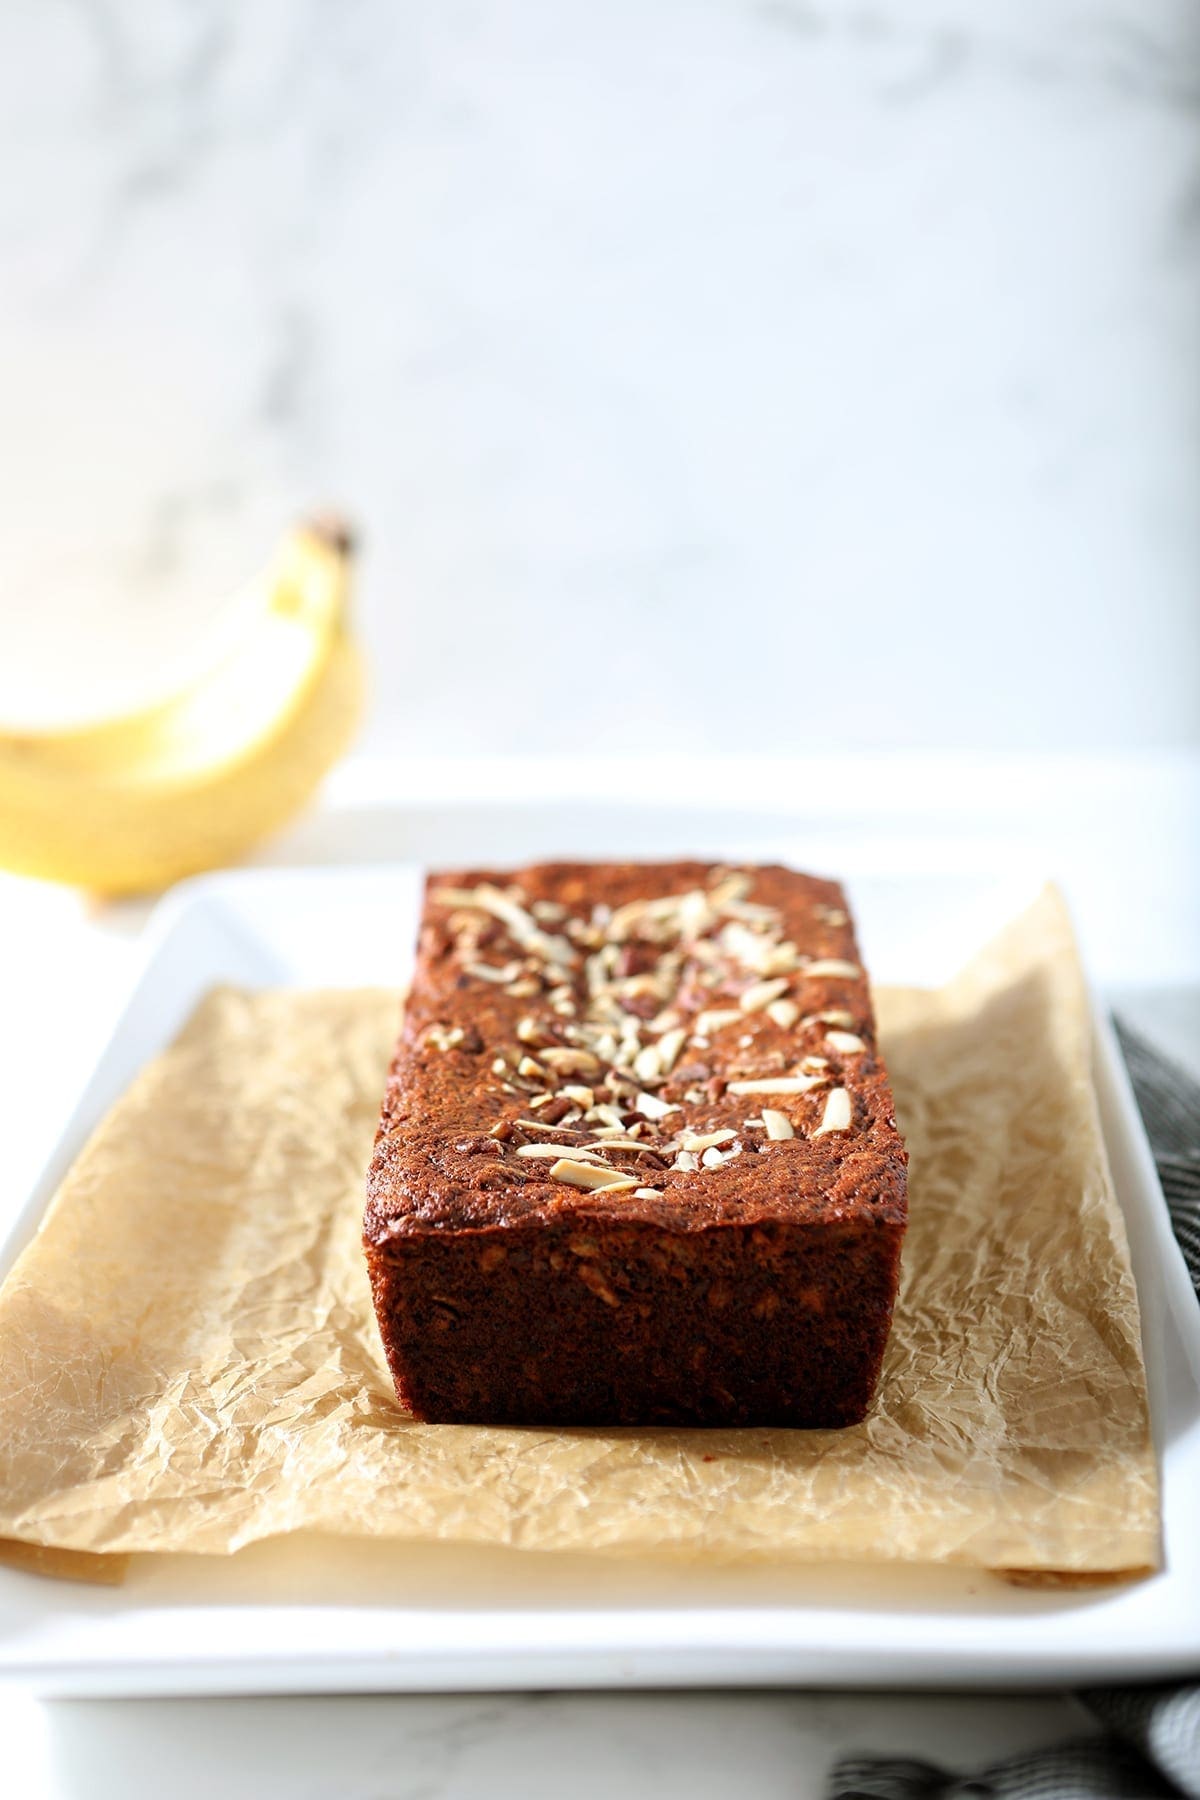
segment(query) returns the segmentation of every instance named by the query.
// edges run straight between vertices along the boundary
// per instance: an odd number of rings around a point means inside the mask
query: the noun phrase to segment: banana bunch
[[[218,655],[181,689],[134,713],[72,729],[35,732],[0,731],[0,867],[75,885],[104,896],[160,889],[176,879],[235,859],[300,808],[350,740],[363,706],[363,665],[346,623],[352,551],[346,530],[331,524],[311,524],[293,530],[235,618]]]

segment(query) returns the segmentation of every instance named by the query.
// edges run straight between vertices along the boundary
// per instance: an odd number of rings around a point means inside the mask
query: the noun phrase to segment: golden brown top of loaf
[[[638,1217],[685,1231],[721,1224],[820,1216],[904,1218],[906,1161],[849,910],[839,884],[772,865],[738,867],[680,860],[667,863],[541,864],[510,872],[474,869],[430,876],[414,975],[369,1177],[366,1237],[374,1245],[413,1231],[492,1229],[539,1214]]]

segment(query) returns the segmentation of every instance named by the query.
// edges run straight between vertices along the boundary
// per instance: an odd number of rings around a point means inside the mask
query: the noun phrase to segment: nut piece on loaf
[[[364,1238],[379,1327],[400,1402],[421,1420],[456,1423],[843,1426],[863,1419],[875,1388],[892,1315],[906,1215],[906,1159],[846,901],[839,885],[774,866],[740,868],[680,862],[661,864],[545,864],[510,873],[473,870],[429,878],[416,967],[369,1172]]]

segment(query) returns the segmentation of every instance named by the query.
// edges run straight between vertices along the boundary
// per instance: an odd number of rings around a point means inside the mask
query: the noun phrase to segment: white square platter
[[[1126,1217],[1141,1300],[1156,1442],[1163,1476],[1165,1552],[1162,1572],[1141,1583],[1081,1593],[1030,1592],[965,1571],[789,1566],[714,1568],[435,1546],[389,1549],[341,1540],[294,1539],[256,1547],[233,1558],[137,1558],[123,1587],[96,1588],[0,1569],[0,1675],[50,1696],[738,1685],[1023,1687],[1157,1676],[1200,1666],[1200,1314],[1170,1227],[1139,1117],[1109,1028],[1096,1015],[1096,1082],[1114,1177]],[[30,1194],[0,1226],[0,1275],[8,1271],[84,1139],[146,1059],[166,1044],[210,985],[402,985],[412,956],[420,878],[415,864],[383,867],[245,871],[185,883],[159,909],[147,931],[140,972],[109,1042]],[[940,981],[1033,894],[1027,879],[861,874],[849,882],[868,964],[878,982]]]

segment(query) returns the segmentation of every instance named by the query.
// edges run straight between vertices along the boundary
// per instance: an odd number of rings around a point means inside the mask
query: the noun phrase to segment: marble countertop
[[[828,1768],[838,1754],[860,1749],[922,1757],[965,1768],[1090,1730],[1084,1710],[1062,1696],[955,1696],[814,1694],[755,1692],[564,1694],[192,1701],[38,1703],[0,1694],[6,1773],[23,1800],[150,1800],[168,1788],[176,1800],[423,1800],[610,1800],[615,1793],[664,1800],[726,1800],[735,1792],[761,1800],[819,1800]]]

